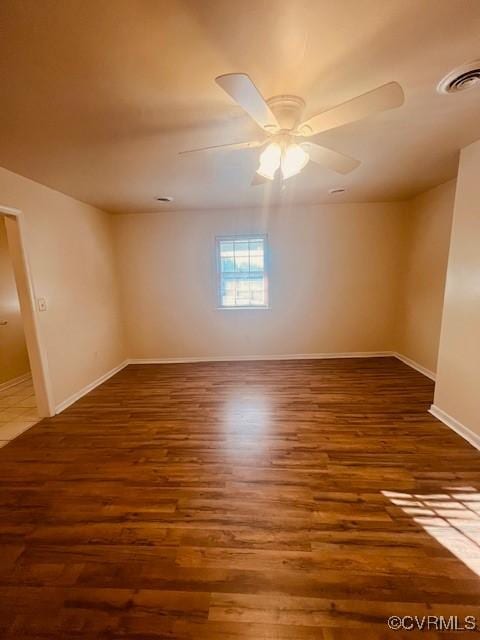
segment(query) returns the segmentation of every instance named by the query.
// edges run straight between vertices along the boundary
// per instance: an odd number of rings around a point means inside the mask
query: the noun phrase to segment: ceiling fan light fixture
[[[273,180],[281,162],[282,152],[281,146],[278,143],[274,142],[269,144],[261,154],[259,159],[260,161],[260,165],[257,171],[259,175],[270,180]]]
[[[286,179],[298,174],[306,165],[309,161],[310,158],[307,152],[299,145],[295,143],[292,143],[287,146],[282,155],[281,162],[281,169],[283,178]]]
[[[267,137],[262,140],[229,143],[179,152],[184,153],[262,148],[257,175],[265,180],[273,181],[280,167],[283,181],[299,173],[310,160],[315,163],[341,174],[349,173],[360,165],[360,161],[307,139],[320,133],[359,121],[387,110],[399,107],[404,103],[404,93],[402,87],[395,81],[386,83],[327,110],[316,114],[306,121],[300,122],[305,103],[303,99],[297,96],[287,95],[274,96],[266,101],[249,76],[244,73],[229,73],[217,77],[216,82],[263,130]],[[477,80],[477,69],[469,70],[468,78],[461,76],[462,88],[471,87]],[[263,182],[257,176],[251,184],[260,184]],[[299,144],[295,141],[300,138],[308,138]],[[475,78],[470,77],[473,71]]]

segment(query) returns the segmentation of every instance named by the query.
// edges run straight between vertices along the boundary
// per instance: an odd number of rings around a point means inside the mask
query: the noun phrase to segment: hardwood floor
[[[462,633],[389,632],[385,621],[392,615],[477,615],[480,623],[480,492],[480,454],[428,413],[434,383],[393,358],[314,361],[284,361],[130,366],[58,416],[41,422],[0,450],[0,636],[10,639],[82,639],[287,640],[337,640],[363,638],[463,637]]]

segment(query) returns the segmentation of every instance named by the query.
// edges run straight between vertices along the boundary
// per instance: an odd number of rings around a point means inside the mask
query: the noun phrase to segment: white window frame
[[[215,237],[216,274],[217,280],[216,286],[217,296],[217,309],[230,311],[241,310],[266,310],[270,309],[269,281],[270,266],[269,261],[269,251],[268,238],[267,234],[258,233],[260,234],[250,233],[252,234],[224,235]],[[220,243],[224,241],[254,240],[255,239],[261,239],[263,242],[264,254],[263,252],[264,266],[263,270],[265,283],[265,297],[266,303],[262,305],[230,306],[226,306],[222,304],[222,295],[221,291],[222,277],[220,254]]]

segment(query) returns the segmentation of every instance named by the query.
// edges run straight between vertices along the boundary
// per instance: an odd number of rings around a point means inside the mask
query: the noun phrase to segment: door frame
[[[0,215],[5,221],[7,240],[17,288],[25,336],[38,412],[41,418],[55,415],[55,407],[49,373],[47,354],[41,331],[38,315],[34,285],[26,248],[25,218],[21,210],[0,205]]]

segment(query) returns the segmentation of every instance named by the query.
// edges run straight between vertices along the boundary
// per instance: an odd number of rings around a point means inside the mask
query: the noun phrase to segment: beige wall
[[[453,221],[451,245],[448,266],[439,355],[438,375],[434,402],[437,407],[480,436],[480,178],[480,140],[464,149],[461,153]]]
[[[0,168],[0,204],[23,210],[26,220],[26,244],[33,276],[36,296],[45,296],[48,302],[48,311],[39,314],[41,334],[45,344],[55,403],[58,404],[120,363],[125,357],[123,333],[118,304],[118,284],[112,238],[112,216],[46,187]]]
[[[29,372],[29,363],[19,302],[7,240],[6,230],[4,221],[0,215],[0,321],[6,321],[7,325],[0,325],[0,385]]]
[[[405,234],[404,275],[403,289],[398,320],[398,342],[397,351],[432,372],[436,372],[442,313],[456,182],[452,180],[422,194],[408,202],[404,212]]]
[[[329,206],[303,207],[269,211],[253,210],[203,211],[122,215],[115,218],[124,313],[130,358],[151,358],[291,354],[392,350],[399,291],[402,244],[402,204],[339,204]],[[216,310],[216,274],[214,244],[216,235],[251,233],[268,233],[271,262],[270,295],[271,310]]]

